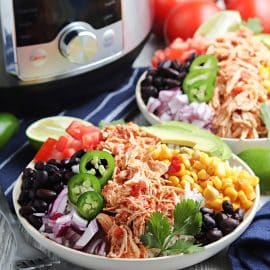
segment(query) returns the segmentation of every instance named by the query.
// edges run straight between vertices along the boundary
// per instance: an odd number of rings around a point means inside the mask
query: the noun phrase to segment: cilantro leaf
[[[187,235],[195,235],[200,232],[202,223],[202,216],[200,212],[201,203],[197,201],[195,201],[191,199],[187,199],[176,205],[174,212],[174,232],[177,233]]]
[[[188,240],[178,239],[175,243],[166,250],[166,255],[170,255],[182,253],[190,253],[199,252],[203,250],[203,248],[202,247],[198,245],[194,245],[192,241]]]
[[[171,227],[168,218],[160,212],[156,210],[150,217],[148,223],[147,221],[146,232],[148,232],[140,237],[140,238],[143,244],[151,248],[157,248],[161,250],[161,252],[164,248],[164,244],[166,239],[171,233]]]
[[[190,253],[200,251],[204,248],[198,245],[194,245],[192,240],[185,240],[181,239],[181,234],[188,235],[194,235],[200,232],[202,221],[202,216],[200,211],[201,203],[191,199],[187,199],[189,200],[184,200],[177,204],[174,211],[174,227],[171,226],[168,218],[162,213],[158,211],[154,212],[149,218],[149,222],[146,222],[145,234],[141,235],[140,238],[141,242],[148,248],[158,249],[160,254],[167,255],[181,253]]]
[[[263,30],[263,28],[259,19],[257,18],[251,18],[246,21],[243,21],[243,25],[250,29],[256,34],[261,33]]]

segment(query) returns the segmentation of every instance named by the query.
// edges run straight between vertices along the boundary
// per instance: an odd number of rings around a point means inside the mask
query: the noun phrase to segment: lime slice
[[[203,36],[207,39],[210,40],[222,35],[227,32],[232,31],[236,31],[240,27],[242,20],[240,14],[236,11],[223,11],[218,13],[213,16],[199,27],[195,33],[195,36]]]
[[[65,129],[75,120],[83,123],[87,125],[91,125],[92,124],[88,122],[81,119],[67,116],[52,116],[54,117],[49,117],[41,119],[31,124],[26,130],[26,135],[30,143],[35,149],[39,149],[42,144],[50,137],[51,138],[58,139],[61,135],[65,135],[66,134]]]

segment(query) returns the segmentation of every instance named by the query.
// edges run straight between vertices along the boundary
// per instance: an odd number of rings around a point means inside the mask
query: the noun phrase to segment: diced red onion
[[[102,256],[106,256],[106,251],[107,245],[106,241],[102,241],[98,248],[95,249],[95,254],[98,255]]]
[[[62,237],[66,232],[70,226],[69,224],[54,224],[56,225],[52,228],[54,237],[56,238],[58,237]]]
[[[84,251],[90,254],[94,254],[94,253],[96,249],[104,240],[100,238],[96,238],[98,239],[93,239],[84,249]]]
[[[161,114],[159,118],[160,118],[161,121],[167,121],[172,120],[172,116],[165,112]]]
[[[161,103],[158,99],[151,97],[150,97],[147,103],[147,110],[152,113],[154,113],[158,107],[159,107]]]
[[[67,195],[68,191],[66,186],[59,194],[53,203],[52,208],[49,214],[49,216],[52,216],[56,214],[57,213],[64,213],[64,212],[66,208],[68,199]]]
[[[55,222],[57,224],[71,224],[72,218],[72,213],[68,213],[70,214],[64,215],[56,219]]]
[[[45,236],[50,239],[60,244],[63,244],[63,242],[61,237],[55,237],[53,233],[44,233],[44,237]]]
[[[74,248],[77,249],[81,249],[85,247],[90,241],[93,237],[98,231],[99,230],[98,225],[96,219],[93,219],[89,224],[87,228],[79,240],[75,243]]]
[[[89,220],[84,219],[78,215],[79,214],[75,211],[73,211],[72,216],[71,225],[77,229],[81,231],[85,231],[87,227],[88,221]]]

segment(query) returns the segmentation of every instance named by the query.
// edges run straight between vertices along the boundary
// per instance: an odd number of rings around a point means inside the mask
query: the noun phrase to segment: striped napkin
[[[63,115],[77,117],[88,121],[96,125],[102,120],[106,122],[122,118],[123,120],[130,113],[131,108],[136,108],[135,91],[135,87],[138,79],[145,70],[145,68],[137,68],[132,71],[131,76],[124,81],[117,90],[104,92],[85,103],[81,106],[60,112],[59,115]],[[39,119],[29,118],[20,119],[20,130],[0,152],[0,182],[10,203],[11,203],[11,199],[12,191],[15,181],[21,172],[32,159],[35,153],[35,152],[29,144],[25,134],[26,128],[32,123]]]

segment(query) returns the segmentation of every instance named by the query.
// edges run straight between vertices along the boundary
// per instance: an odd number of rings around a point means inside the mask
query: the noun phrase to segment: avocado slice
[[[221,139],[210,132],[199,128],[194,125],[187,123],[175,121],[168,121],[160,124],[155,125],[147,127],[142,127],[145,131],[154,135],[160,138],[162,142],[192,147],[199,150],[206,152],[210,155],[219,157],[223,160],[228,160],[231,156],[231,150]]]

